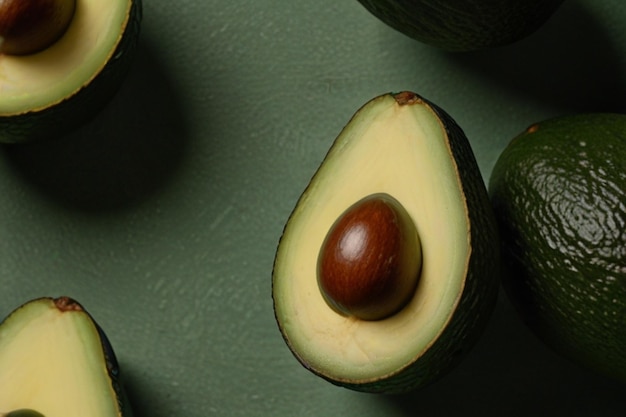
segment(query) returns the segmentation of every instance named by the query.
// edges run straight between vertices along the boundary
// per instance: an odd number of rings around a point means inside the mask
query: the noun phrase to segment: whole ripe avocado
[[[363,6],[382,21],[397,30],[419,41],[450,51],[463,51],[476,50],[509,44],[519,40],[533,33],[543,25],[561,4],[564,0],[358,0]]]
[[[557,352],[578,363],[626,382],[626,262],[626,115],[612,114],[582,114],[548,120],[532,126],[508,145],[496,163],[489,184],[489,191],[500,230],[504,267],[508,269],[504,277],[504,288],[523,319],[541,340]]]

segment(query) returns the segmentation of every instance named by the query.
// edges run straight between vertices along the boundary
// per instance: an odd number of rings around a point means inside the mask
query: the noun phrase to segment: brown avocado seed
[[[25,55],[38,52],[54,44],[66,31],[73,17],[76,6],[76,0],[0,0],[0,53],[10,55]]]
[[[20,410],[15,410],[8,413],[0,413],[0,417],[44,417],[42,414],[34,410],[30,409],[18,409]]]
[[[323,297],[330,306],[341,314],[365,320],[377,320],[385,318],[401,310],[411,299],[418,283],[421,266],[421,245],[415,225],[410,216],[401,204],[390,195],[381,193],[368,196],[351,206],[336,220],[322,244],[318,259],[317,270],[318,284]]]

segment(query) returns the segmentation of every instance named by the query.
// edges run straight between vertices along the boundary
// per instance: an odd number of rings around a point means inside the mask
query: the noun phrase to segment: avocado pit
[[[364,320],[379,320],[390,316],[402,309],[413,296],[418,282],[421,266],[421,245],[415,225],[404,207],[392,196],[380,193],[365,197],[347,209],[336,221],[330,229],[321,247],[318,259],[317,274],[320,291],[329,306],[341,314]]]
[[[20,410],[16,410],[6,413],[0,413],[0,417],[44,417],[43,414],[31,409],[18,409]]]
[[[72,20],[76,6],[76,0],[0,0],[0,53],[10,55],[26,55],[35,53],[45,49],[53,44],[64,34]]]

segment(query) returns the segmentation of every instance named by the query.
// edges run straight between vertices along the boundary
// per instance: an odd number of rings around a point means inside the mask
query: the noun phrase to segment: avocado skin
[[[539,29],[565,0],[357,0],[372,14],[388,25],[410,37],[427,44],[450,51],[471,51],[510,44],[527,36]]]
[[[588,114],[562,117],[538,123],[514,139],[503,152],[496,163],[489,184],[489,191],[500,230],[504,266],[503,285],[508,296],[524,321],[540,340],[556,352],[578,364],[626,382],[626,266],[626,115],[610,114]]]
[[[142,0],[132,0],[127,24],[115,51],[108,62],[104,64],[100,72],[87,84],[81,87],[72,95],[59,102],[45,108],[16,115],[0,116],[0,143],[8,144],[30,142],[48,139],[54,139],[82,126],[95,117],[100,110],[111,100],[119,89],[129,70],[134,56],[139,36],[142,18]]]
[[[116,356],[113,348],[107,336],[104,331],[88,312],[84,311],[91,317],[92,321],[98,332],[106,363],[106,368],[114,391],[115,391],[118,402],[118,407],[121,412],[121,417],[133,417],[133,414],[120,371],[119,363]]]

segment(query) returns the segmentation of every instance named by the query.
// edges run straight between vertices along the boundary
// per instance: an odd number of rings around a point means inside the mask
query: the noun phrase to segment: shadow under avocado
[[[626,385],[586,370],[558,356],[536,339],[517,316],[504,294],[500,294],[498,306],[487,330],[477,345],[459,365],[448,374],[421,390],[400,395],[381,396],[377,400],[406,416],[426,417],[433,416],[527,417],[533,415],[543,415],[557,417],[586,417],[590,415],[615,416],[623,415],[625,401]]]
[[[603,25],[579,1],[569,0],[564,3],[544,26],[526,38],[508,46],[466,53],[452,53],[445,55],[458,66],[474,73],[492,88],[504,88],[549,104],[557,105],[571,112],[626,112],[626,68],[621,67],[621,59]]]
[[[184,156],[188,138],[181,103],[171,80],[156,57],[145,35],[141,37],[137,50],[137,55],[121,88],[113,99],[94,119],[64,137],[34,143],[5,146],[3,153],[10,166],[31,185],[45,195],[71,208],[89,211],[103,211],[127,208],[140,203],[161,188],[179,167]]]
[[[175,405],[173,405],[170,397],[161,398],[157,397],[150,390],[152,383],[142,376],[126,363],[121,363],[121,372],[123,372],[123,386],[125,397],[133,417],[163,417],[176,415]]]

